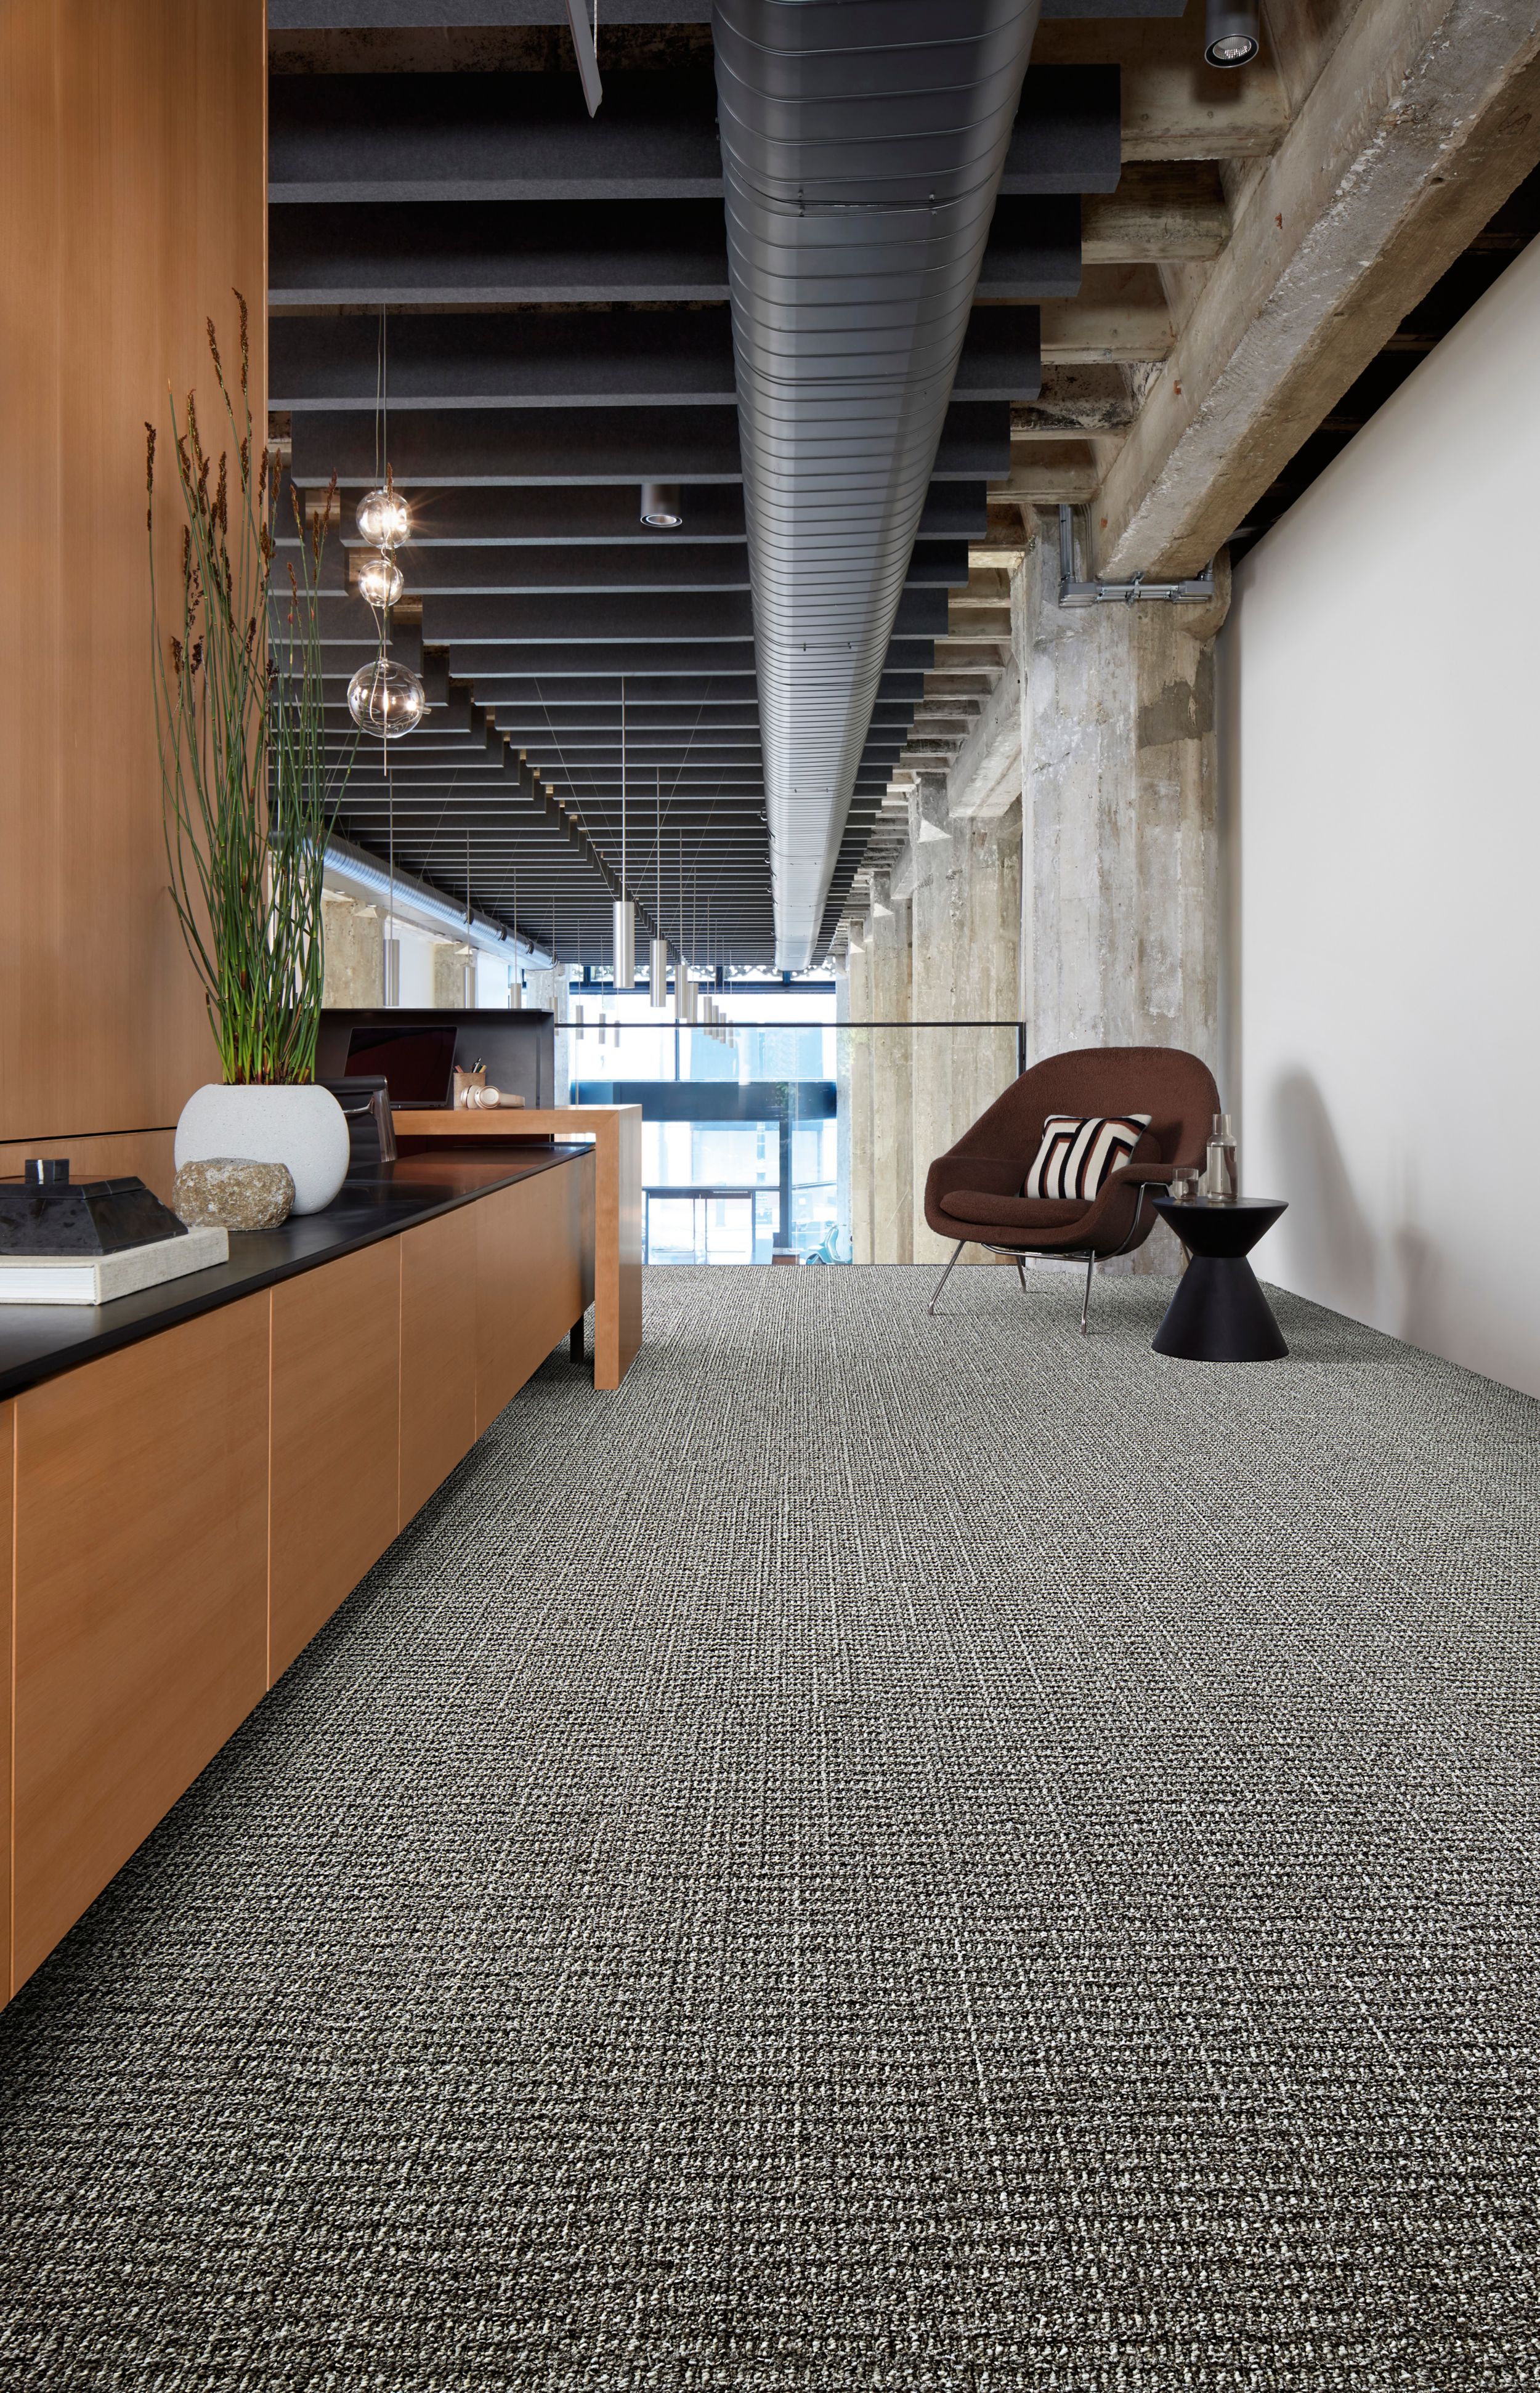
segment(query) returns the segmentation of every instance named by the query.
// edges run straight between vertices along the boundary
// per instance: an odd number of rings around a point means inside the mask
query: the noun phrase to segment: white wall
[[[1291,1209],[1256,1258],[1263,1276],[1533,1393],[1540,1394],[1540,242],[1525,252],[1236,571],[1234,603],[1220,646],[1221,769],[1230,899],[1227,1041],[1247,1193],[1286,1196]]]

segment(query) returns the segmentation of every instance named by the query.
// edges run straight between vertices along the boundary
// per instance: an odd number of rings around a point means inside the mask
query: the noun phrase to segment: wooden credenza
[[[480,1112],[460,1109],[430,1111],[397,1110],[393,1119],[401,1154],[444,1152],[461,1148],[484,1154],[515,1150],[532,1141],[593,1139],[594,1153],[596,1202],[594,1355],[595,1388],[605,1392],[618,1389],[641,1346],[643,1323],[642,1107],[637,1104]]]
[[[24,1982],[524,1382],[581,1318],[594,1294],[594,1158],[581,1150],[510,1184],[489,1186],[446,1210],[46,1379],[0,1404],[0,1593],[10,1626],[14,1669],[0,1675],[0,1935],[4,1995]]]

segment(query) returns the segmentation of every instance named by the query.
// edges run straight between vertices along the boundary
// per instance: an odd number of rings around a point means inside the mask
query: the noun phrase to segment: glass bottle
[[[1238,1195],[1238,1167],[1237,1151],[1230,1117],[1226,1112],[1212,1117],[1212,1129],[1207,1146],[1207,1197],[1210,1205],[1233,1202]]]

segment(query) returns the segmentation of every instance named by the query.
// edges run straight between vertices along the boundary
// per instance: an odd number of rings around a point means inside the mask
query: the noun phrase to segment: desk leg
[[[626,1115],[596,1122],[596,1227],[594,1281],[594,1386],[603,1392],[618,1389],[642,1341],[642,1260],[641,1127],[638,1119]]]

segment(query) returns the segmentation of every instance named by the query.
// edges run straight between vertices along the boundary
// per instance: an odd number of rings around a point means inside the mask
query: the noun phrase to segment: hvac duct
[[[746,511],[779,967],[801,971],[810,961],[960,351],[1038,19],[1039,0],[716,0],[713,23]]]

